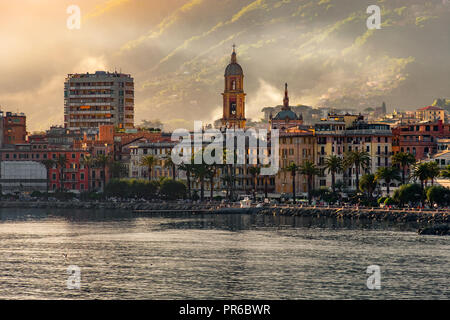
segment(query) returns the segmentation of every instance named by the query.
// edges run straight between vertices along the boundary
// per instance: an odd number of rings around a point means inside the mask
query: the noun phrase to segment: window
[[[52,175],[52,180],[56,180],[56,175],[54,172]]]
[[[81,172],[80,176],[80,180],[84,180],[85,177],[83,172],[82,174]]]

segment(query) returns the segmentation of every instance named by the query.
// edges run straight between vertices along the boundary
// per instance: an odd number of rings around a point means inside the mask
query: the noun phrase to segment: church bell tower
[[[233,50],[230,64],[226,67],[225,74],[225,89],[223,94],[223,112],[222,125],[227,128],[244,128],[246,123],[245,114],[245,95],[243,85],[244,76],[242,68],[237,62],[237,58],[235,50],[235,45],[233,45]]]

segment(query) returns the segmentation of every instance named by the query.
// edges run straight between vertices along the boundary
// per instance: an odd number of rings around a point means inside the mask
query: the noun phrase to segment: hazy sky
[[[63,124],[63,84],[67,73],[121,70],[135,77],[136,95],[136,125],[143,119],[160,119],[171,127],[190,127],[193,120],[211,121],[221,116],[221,92],[223,88],[223,74],[234,42],[237,46],[238,60],[244,68],[247,97],[247,116],[254,119],[261,117],[260,111],[263,107],[281,104],[284,82],[289,82],[291,105],[306,104],[314,106],[344,106],[359,109],[387,102],[389,109],[418,108],[431,103],[434,98],[450,98],[450,2],[443,0],[218,0],[20,0],[14,1],[0,0],[0,59],[0,107],[6,111],[27,113],[29,131],[44,130],[53,124]],[[382,6],[382,29],[370,31],[366,26],[366,8],[371,4]],[[65,11],[70,4],[81,7],[82,21],[80,30],[69,30],[65,24],[69,16]]]

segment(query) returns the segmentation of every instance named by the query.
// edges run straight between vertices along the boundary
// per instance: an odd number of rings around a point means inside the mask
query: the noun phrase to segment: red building
[[[49,173],[49,189],[55,191],[59,190],[63,182],[65,191],[78,192],[84,192],[88,190],[88,183],[90,183],[88,176],[87,170],[82,163],[82,159],[89,154],[85,150],[70,149],[50,148],[47,144],[38,143],[34,144],[19,144],[5,148],[0,149],[0,161],[29,161],[40,162],[44,160],[51,159],[55,161],[62,155],[66,156],[67,162],[63,171],[63,179],[61,179],[61,172],[60,167],[55,164]]]
[[[450,138],[450,124],[441,122],[443,121],[440,120],[436,122],[421,123],[402,125],[392,129],[393,135],[393,150],[394,154],[401,152],[412,153],[416,158],[417,161],[425,158],[429,155],[437,152],[437,138]]]
[[[27,131],[26,130],[26,118],[25,114],[21,113],[15,113],[9,112],[3,113],[3,111],[0,111],[0,124],[2,132],[1,140],[0,144],[5,145],[10,145],[24,143],[26,142]]]

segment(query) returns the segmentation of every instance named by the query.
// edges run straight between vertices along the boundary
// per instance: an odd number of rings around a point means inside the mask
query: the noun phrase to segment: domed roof
[[[299,119],[296,113],[291,110],[282,110],[275,116],[274,120],[286,120],[286,118],[290,120],[299,120]]]
[[[226,68],[225,72],[225,76],[239,75],[243,75],[243,70],[241,66],[237,63],[230,63]]]

